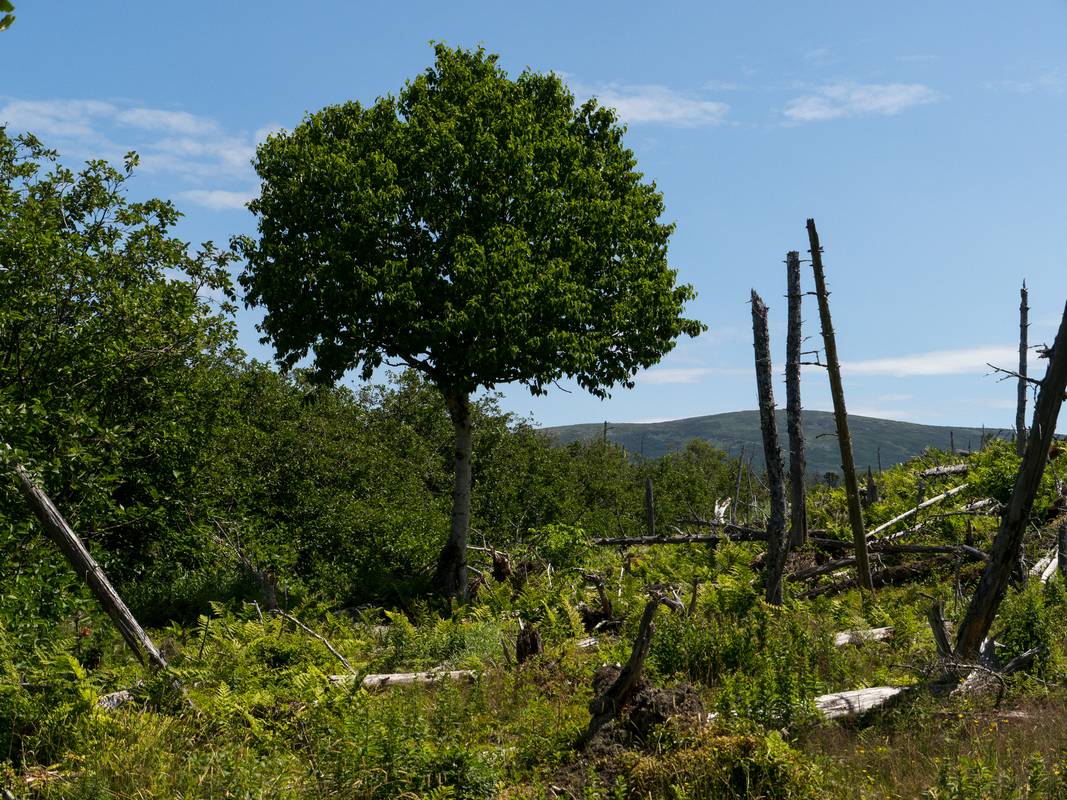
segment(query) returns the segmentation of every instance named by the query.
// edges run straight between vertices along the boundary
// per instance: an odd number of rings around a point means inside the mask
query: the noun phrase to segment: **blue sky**
[[[1014,386],[988,375],[987,360],[1010,367],[1016,359],[1018,288],[1024,277],[1031,288],[1031,342],[1051,341],[1067,294],[1067,3],[788,3],[473,3],[230,2],[202,5],[21,0],[15,25],[0,36],[0,119],[13,131],[31,130],[70,158],[120,158],[130,148],[143,156],[134,192],[171,198],[186,215],[177,233],[193,243],[255,230],[243,203],[257,191],[249,160],[259,139],[328,104],[392,93],[432,62],[431,40],[494,50],[507,70],[557,71],[581,98],[593,95],[618,109],[640,167],[665,194],[668,219],[677,223],[669,259],[700,295],[687,311],[710,325],[707,335],[682,342],[660,365],[638,376],[636,388],[601,402],[573,387],[534,399],[520,387],[504,388],[504,407],[548,425],[585,421],[646,421],[755,407],[748,293],[754,287],[768,301],[779,367],[784,347],[784,253],[806,249],[805,218],[815,217],[821,233],[850,411],[915,422],[1010,427],[1014,418]],[[808,368],[804,388],[807,408],[830,408],[825,374]],[[241,343],[255,357],[270,358],[255,330],[256,313],[240,313]],[[816,312],[808,308],[806,333],[817,339]]]

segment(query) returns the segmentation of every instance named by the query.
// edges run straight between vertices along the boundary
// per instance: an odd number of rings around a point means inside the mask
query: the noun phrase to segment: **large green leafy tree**
[[[466,543],[470,511],[471,457],[471,395],[479,389],[517,381],[537,395],[565,376],[599,397],[616,385],[631,386],[635,372],[658,361],[681,334],[696,335],[703,326],[682,316],[684,303],[695,295],[689,285],[679,285],[666,257],[672,226],[662,222],[663,198],[654,185],[644,181],[613,112],[592,101],[579,105],[558,77],[527,71],[510,80],[491,54],[436,45],[436,64],[405,85],[397,97],[385,96],[367,108],[353,101],[309,115],[293,132],[273,135],[258,149],[255,163],[263,188],[249,208],[258,216],[259,238],[238,241],[248,265],[241,278],[249,304],[266,308],[262,327],[283,365],[293,367],[312,353],[317,377],[332,381],[355,367],[366,380],[383,362],[421,371],[443,394],[455,433],[455,466],[451,534],[439,558],[436,583],[447,596],[466,596]]]

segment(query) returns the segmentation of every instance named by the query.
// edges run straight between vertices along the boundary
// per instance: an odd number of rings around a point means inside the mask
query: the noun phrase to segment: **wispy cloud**
[[[783,111],[784,115],[793,122],[809,122],[830,120],[845,117],[874,115],[891,116],[910,108],[935,102],[941,99],[941,95],[926,85],[913,83],[863,84],[848,82],[822,85],[812,92],[790,100]]]
[[[1023,94],[1044,93],[1058,95],[1067,91],[1067,70],[1060,68],[1054,68],[1024,80],[1008,79],[987,82],[984,87],[997,91],[1004,91]]]
[[[637,382],[648,384],[693,384],[713,373],[714,369],[705,367],[688,367],[684,368],[656,368],[640,373],[636,378]]]
[[[989,371],[988,363],[1010,364],[1019,357],[1017,348],[991,346],[987,347],[932,351],[895,357],[846,362],[842,363],[842,372],[853,375],[882,375],[898,377],[947,375],[973,373],[980,374]]]
[[[219,133],[219,125],[213,120],[182,111],[175,111],[137,107],[123,110],[117,114],[116,119],[121,124],[149,130],[159,130],[174,134],[195,135],[210,135]]]
[[[939,60],[939,56],[935,54],[917,53],[915,54],[906,54],[897,57],[896,61],[903,63],[930,63]]]
[[[254,132],[226,130],[217,120],[182,110],[152,108],[121,101],[0,98],[0,125],[5,125],[13,132],[29,132],[40,136],[47,145],[56,147],[65,156],[77,159],[100,158],[116,161],[129,150],[136,150],[141,157],[141,169],[146,172],[173,175],[197,188],[178,193],[183,200],[215,210],[241,208],[251,195],[255,177],[250,164],[256,145],[279,126],[270,124]]]
[[[728,104],[683,92],[661,85],[631,85],[610,83],[597,86],[574,85],[575,92],[580,95],[596,97],[601,105],[614,108],[622,121],[632,124],[659,124],[680,127],[697,127],[718,125],[724,121],[729,112]]]
[[[200,206],[213,210],[228,210],[243,209],[248,202],[255,196],[254,192],[246,192],[222,190],[190,190],[179,192],[178,197]]]

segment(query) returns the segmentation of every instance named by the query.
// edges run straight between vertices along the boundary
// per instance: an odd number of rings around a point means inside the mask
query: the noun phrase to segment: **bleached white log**
[[[834,637],[834,643],[835,647],[840,647],[851,644],[860,644],[866,642],[887,640],[892,638],[893,632],[893,626],[868,629],[847,630],[842,632],[836,633]]]
[[[372,674],[364,676],[360,681],[363,688],[380,688],[395,685],[418,684],[430,684],[440,682],[444,680],[474,680],[479,674],[473,670],[454,670],[452,671],[435,671],[379,674]],[[357,678],[353,675],[330,675],[329,679],[331,683],[336,685],[354,682]]]
[[[861,715],[884,704],[904,691],[904,687],[882,686],[823,695],[815,698],[815,704],[820,713],[827,719],[847,718]]]

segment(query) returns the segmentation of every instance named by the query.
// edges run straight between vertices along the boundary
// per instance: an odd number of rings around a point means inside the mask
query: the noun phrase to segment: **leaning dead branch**
[[[1063,315],[1035,407],[1033,421],[1013,491],[994,540],[990,557],[959,630],[956,646],[956,657],[963,661],[973,661],[991,628],[1021,550],[1030,515],[1055,433],[1060,408],[1063,403],[1067,386],[1067,303]]]
[[[318,633],[294,616],[278,608],[274,608],[271,612],[289,621],[308,634],[322,642],[329,652],[339,660],[351,674],[355,674],[355,671],[345,657],[331,644],[327,638]]]
[[[167,662],[129,610],[111,583],[104,571],[91,555],[85,545],[73,530],[45,492],[41,489],[23,466],[12,460],[12,468],[18,480],[19,488],[27,503],[41,524],[47,537],[53,541],[66,558],[80,578],[84,580],[100,604],[108,614],[128,645],[142,663],[156,670],[168,670]],[[171,678],[175,688],[180,688],[176,678]]]
[[[664,595],[654,592],[644,610],[630,657],[616,679],[605,691],[590,702],[591,720],[583,738],[583,746],[588,743],[603,726],[616,717],[633,692],[641,675],[644,663],[649,651],[655,630],[653,619],[658,607],[664,600]]]
[[[704,522],[703,524],[724,529],[722,534],[687,534],[680,531],[675,535],[664,535],[653,537],[644,536],[604,538],[592,540],[592,544],[606,546],[627,546],[698,543],[715,544],[724,541],[765,541],[767,537],[766,531],[739,527],[728,524],[722,524],[711,522]]]

